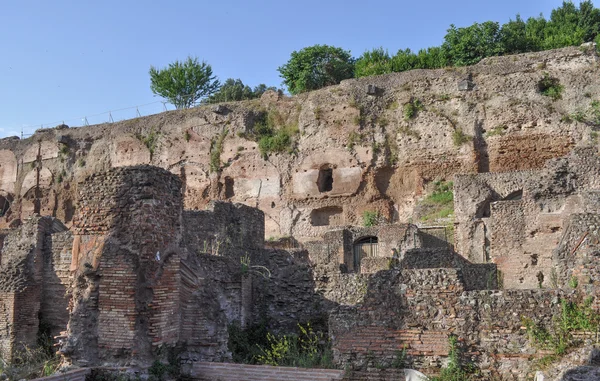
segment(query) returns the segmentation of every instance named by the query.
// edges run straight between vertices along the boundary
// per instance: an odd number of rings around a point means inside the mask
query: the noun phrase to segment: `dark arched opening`
[[[360,263],[363,258],[372,257],[378,257],[378,238],[375,236],[368,236],[359,239],[354,242],[353,247],[353,267],[356,272],[360,272]]]

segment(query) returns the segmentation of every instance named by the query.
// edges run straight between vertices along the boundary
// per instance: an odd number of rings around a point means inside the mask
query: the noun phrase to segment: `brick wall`
[[[371,368],[390,368],[401,350],[406,350],[406,366],[436,374],[448,352],[448,334],[458,335],[460,345],[469,359],[482,366],[486,377],[493,377],[492,369],[515,373],[516,380],[526,376],[531,359],[545,355],[531,345],[523,325],[523,317],[548,325],[560,310],[560,299],[568,296],[560,291],[539,289],[529,290],[496,290],[466,291],[460,269],[419,269],[415,270],[393,270],[378,273],[370,279],[369,286],[364,302],[355,306],[340,307],[331,314],[329,324],[335,358],[340,367],[350,363],[358,372]]]
[[[72,280],[70,270],[73,235],[68,231],[52,234],[47,234],[44,241],[43,256],[44,257],[42,279],[43,284],[40,311],[40,317],[42,321],[50,330],[51,337],[58,336],[61,331],[65,331],[69,318],[69,314],[68,307],[70,299],[70,295],[67,291]]]
[[[326,369],[313,369],[286,367],[276,367],[270,366],[250,365],[223,363],[212,363],[198,362],[193,364],[190,373],[191,377],[195,380],[208,381],[326,381],[341,380],[345,371]]]

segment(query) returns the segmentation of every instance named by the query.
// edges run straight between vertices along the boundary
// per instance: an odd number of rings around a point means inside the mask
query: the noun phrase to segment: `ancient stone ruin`
[[[397,366],[400,354],[404,366],[437,375],[446,364],[454,337],[464,359],[480,369],[480,379],[531,379],[540,360],[551,353],[532,342],[527,326],[551,326],[566,302],[581,303],[589,297],[592,310],[599,311],[600,155],[590,125],[562,121],[559,112],[582,100],[584,89],[600,97],[597,58],[573,48],[556,51],[489,59],[469,69],[471,74],[465,86],[463,72],[419,71],[347,82],[291,99],[268,93],[259,101],[164,114],[111,125],[38,131],[31,139],[0,139],[0,353],[7,361],[36,344],[41,333],[51,336],[65,362],[76,367],[116,366],[142,370],[154,362],[164,348],[176,348],[183,371],[197,379],[214,379],[218,367],[233,360],[229,343],[232,324],[243,329],[265,321],[270,331],[282,334],[293,333],[299,323],[313,322],[328,333],[339,378],[350,380],[393,380],[401,374]],[[302,133],[289,153],[261,155],[251,134],[265,115],[283,125],[293,120]],[[443,225],[426,223],[424,200],[439,179],[453,181],[453,212]],[[555,76],[576,89],[551,104],[534,91],[539,61]],[[583,365],[585,355],[574,351],[543,372],[555,378],[561,369]],[[404,120],[398,106],[420,96],[427,107],[413,120]],[[459,124],[472,138],[469,143],[454,145],[451,137]],[[594,332],[577,332],[581,352],[589,349],[594,341]],[[360,218],[369,211],[378,218],[367,227]]]

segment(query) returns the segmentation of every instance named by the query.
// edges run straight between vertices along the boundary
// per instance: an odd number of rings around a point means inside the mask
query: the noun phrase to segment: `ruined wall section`
[[[43,248],[47,235],[65,230],[64,226],[54,219],[36,217],[28,220],[19,228],[12,231],[4,238],[4,243],[0,256],[0,292],[2,292],[2,302],[5,309],[0,319],[2,324],[2,332],[0,336],[0,346],[3,350],[2,355],[9,359],[25,347],[36,347],[40,321],[40,312],[43,312],[41,301],[43,287],[44,269],[44,252]]]
[[[77,272],[76,276],[89,278],[91,285],[83,281],[82,290],[74,290],[82,296],[77,299],[71,317],[69,346],[80,349],[79,355],[89,362],[98,361],[93,352],[81,348],[80,341],[97,342],[98,352],[106,359],[125,361],[130,358],[150,356],[152,349],[160,344],[175,344],[179,338],[179,314],[171,313],[179,309],[179,264],[180,258],[178,247],[180,236],[182,204],[180,179],[162,169],[148,166],[120,168],[88,177],[79,187],[80,208],[74,224],[74,267]],[[77,321],[87,308],[94,310],[88,312],[97,314],[97,332],[88,333],[97,336],[91,339],[84,336],[88,334]],[[94,296],[92,291],[97,289],[98,293]]]
[[[394,270],[379,273],[370,280],[367,296],[362,304],[351,307],[341,307],[330,316],[330,331],[336,361],[341,365],[352,362],[358,370],[370,367],[389,366],[399,352],[406,349],[406,365],[432,374],[439,370],[448,354],[448,334],[458,335],[460,344],[467,357],[481,368],[486,379],[499,375],[495,371],[524,380],[529,370],[530,359],[542,356],[535,347],[531,347],[521,319],[525,317],[547,325],[560,310],[560,298],[565,296],[561,292],[548,290],[465,291],[461,271],[454,269],[418,269],[414,270]]]
[[[261,210],[241,204],[235,204],[227,202],[210,202],[205,210],[197,211],[183,211],[183,242],[191,252],[210,253],[216,255],[239,258],[244,255],[250,255],[264,248],[265,222],[264,214]]]
[[[494,174],[461,175],[455,178],[455,199],[457,250],[474,262],[492,262],[498,265],[505,288],[556,287],[553,277],[554,262],[552,252],[561,242],[568,220],[572,214],[598,211],[598,198],[600,161],[596,147],[575,148],[567,157],[549,161],[543,170]]]
[[[41,297],[41,320],[45,334],[49,334],[51,338],[58,336],[67,328],[69,317],[69,313],[68,308],[71,297],[69,291],[73,280],[70,269],[72,256],[73,236],[70,231],[65,231],[46,235],[43,248],[44,258],[42,281],[43,286]]]

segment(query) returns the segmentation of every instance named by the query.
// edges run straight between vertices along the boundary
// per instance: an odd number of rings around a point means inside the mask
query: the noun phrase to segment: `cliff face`
[[[333,226],[361,223],[363,211],[377,211],[388,220],[402,222],[413,217],[416,202],[429,190],[428,184],[437,179],[450,179],[457,173],[495,172],[539,168],[549,159],[565,155],[575,146],[597,144],[592,122],[591,102],[600,98],[600,67],[597,55],[575,48],[487,59],[471,68],[424,70],[344,81],[339,85],[289,98],[271,92],[256,100],[174,111],[115,123],[78,128],[58,128],[40,131],[26,139],[0,139],[0,230],[36,213],[55,216],[69,225],[76,207],[77,181],[87,175],[114,167],[142,164],[156,165],[181,176],[184,183],[185,209],[201,209],[212,199],[229,200],[259,207],[266,215],[266,237],[289,235],[302,239],[318,236]],[[266,121],[276,129],[298,130],[284,152],[263,157],[257,144],[258,126]],[[561,99],[554,100],[539,93],[538,83],[545,73],[558,79],[563,88]]]

